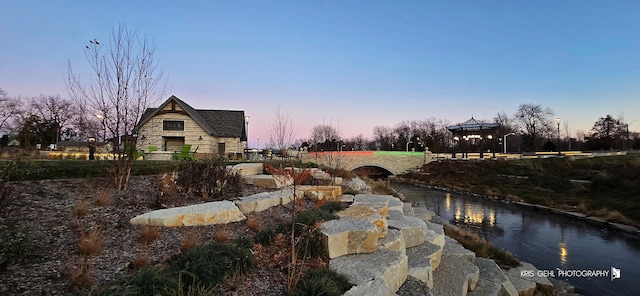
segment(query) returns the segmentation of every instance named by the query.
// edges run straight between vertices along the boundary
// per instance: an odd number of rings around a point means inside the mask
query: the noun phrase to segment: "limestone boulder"
[[[408,257],[408,275],[425,283],[431,290],[433,287],[433,276],[432,272],[437,269],[441,259],[442,248],[436,245],[427,242],[415,247],[407,248],[406,253]]]
[[[158,210],[143,214],[135,217],[130,220],[130,224],[173,227],[186,226],[199,226],[219,224],[226,224],[241,221],[247,218],[234,203],[230,201],[217,201],[208,203],[193,205],[182,207]]]
[[[377,227],[372,223],[366,220],[349,218],[343,218],[324,222],[320,227],[320,231],[324,247],[330,258],[335,258],[349,254],[366,253],[370,253],[375,251],[377,245],[379,233]]]
[[[544,291],[553,291],[553,286],[551,282],[545,277],[538,276],[538,269],[533,265],[529,263],[525,262],[520,262],[521,266],[510,269],[504,272],[507,277],[521,296],[523,295],[525,296],[532,295],[537,288]],[[534,277],[522,277],[520,272],[524,270],[533,271]]]
[[[510,281],[500,268],[493,260],[485,258],[475,258],[474,263],[479,269],[479,280],[475,290],[467,294],[469,296],[483,296],[487,295],[506,296],[518,296],[518,292]]]
[[[347,218],[362,219],[368,221],[372,223],[377,227],[379,234],[379,238],[385,237],[387,233],[387,219],[381,216],[378,212],[371,208],[363,206],[352,205],[348,208],[334,214],[342,218]]]
[[[407,277],[407,268],[408,260],[406,255],[398,251],[386,250],[379,250],[375,252],[366,254],[357,254],[345,256],[329,260],[329,268],[348,277],[352,283],[359,285],[368,283],[373,280],[382,279],[392,292],[396,292],[405,281]]]
[[[350,290],[343,294],[343,296],[393,296],[398,295],[389,289],[386,283],[382,278],[379,278],[359,285],[353,286]]]
[[[417,207],[413,208],[413,216],[421,219],[426,222],[428,222],[431,220],[432,216],[435,216],[435,214],[427,209],[422,207]]]
[[[479,271],[478,267],[468,260],[464,258],[456,256],[446,256],[443,254],[440,265],[437,270],[433,273],[434,279],[434,285],[432,291],[434,295],[456,295],[465,296],[470,291],[474,291],[479,279]]]
[[[293,185],[293,179],[289,176],[260,175],[250,175],[248,176],[244,176],[243,179],[247,184],[253,185],[259,187],[270,189],[278,189],[287,186]]]
[[[398,251],[404,253],[406,252],[406,247],[402,233],[398,230],[392,229],[388,229],[386,237],[378,239],[378,249],[381,250],[385,249],[390,250]]]
[[[263,164],[261,163],[242,163],[233,166],[229,169],[233,172],[236,172],[242,176],[246,176],[263,174]]]
[[[425,236],[423,228],[426,227],[426,223],[419,218],[402,216],[401,212],[392,211],[390,215],[389,219],[387,219],[388,228],[400,230],[402,234],[407,248],[417,246],[425,242]]]
[[[254,212],[260,212],[268,209],[272,207],[280,205],[282,202],[280,196],[266,192],[262,192],[264,193],[260,193],[245,197],[240,197],[235,203],[242,213],[246,214]]]
[[[404,206],[403,202],[399,199],[393,196],[389,195],[362,194],[357,194],[354,198],[354,203],[372,203],[374,204],[379,203],[386,204],[390,210],[396,210],[402,212]]]
[[[341,186],[324,186],[302,185],[296,186],[296,190],[303,192],[304,198],[315,200],[339,200],[342,196],[342,190]]]

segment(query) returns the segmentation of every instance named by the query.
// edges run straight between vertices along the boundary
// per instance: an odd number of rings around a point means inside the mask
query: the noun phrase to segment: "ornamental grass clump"
[[[291,296],[337,296],[342,295],[350,289],[353,285],[347,277],[332,270],[325,268],[318,268],[310,271],[297,283],[296,287]]]

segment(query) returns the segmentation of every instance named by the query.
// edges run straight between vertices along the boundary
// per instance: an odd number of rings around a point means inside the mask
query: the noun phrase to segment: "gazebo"
[[[463,159],[468,158],[468,153],[470,150],[479,151],[481,160],[484,158],[484,151],[488,141],[489,146],[493,154],[493,158],[495,158],[495,145],[493,145],[496,137],[496,131],[499,126],[499,123],[480,121],[472,118],[462,123],[458,123],[457,125],[447,126],[447,129],[452,132],[454,142],[452,154],[452,158],[456,160],[456,148],[459,147],[462,154]]]

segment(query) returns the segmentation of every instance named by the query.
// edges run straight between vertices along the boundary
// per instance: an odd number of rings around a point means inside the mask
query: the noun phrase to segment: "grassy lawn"
[[[102,160],[98,161],[80,160],[19,160],[15,161],[0,161],[0,177],[8,181],[36,180],[49,179],[79,178],[94,177],[107,177],[113,165],[110,161]],[[134,161],[132,168],[132,175],[141,175],[158,174],[176,169],[180,162],[176,161]]]
[[[412,173],[402,176],[428,184],[458,189],[485,195],[498,196],[556,207],[574,209],[584,213],[610,217],[612,221],[625,222],[623,217],[617,217],[616,211],[633,220],[634,224],[640,224],[640,155],[598,157],[587,159],[532,159],[501,161],[447,161],[430,163],[423,168],[421,173]],[[573,182],[569,180],[580,180],[589,182]]]

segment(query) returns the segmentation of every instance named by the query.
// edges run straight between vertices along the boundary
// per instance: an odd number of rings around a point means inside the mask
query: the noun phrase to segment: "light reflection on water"
[[[453,224],[463,225],[472,229],[494,244],[514,254],[519,260],[532,263],[541,270],[572,269],[602,269],[609,270],[612,266],[621,269],[621,278],[612,281],[608,278],[556,278],[566,280],[576,287],[576,292],[586,295],[639,295],[635,284],[640,278],[640,238],[608,230],[601,226],[547,212],[538,211],[511,205],[487,201],[477,198],[448,193],[412,186],[396,185],[396,189],[403,193],[409,201],[425,206]]]

